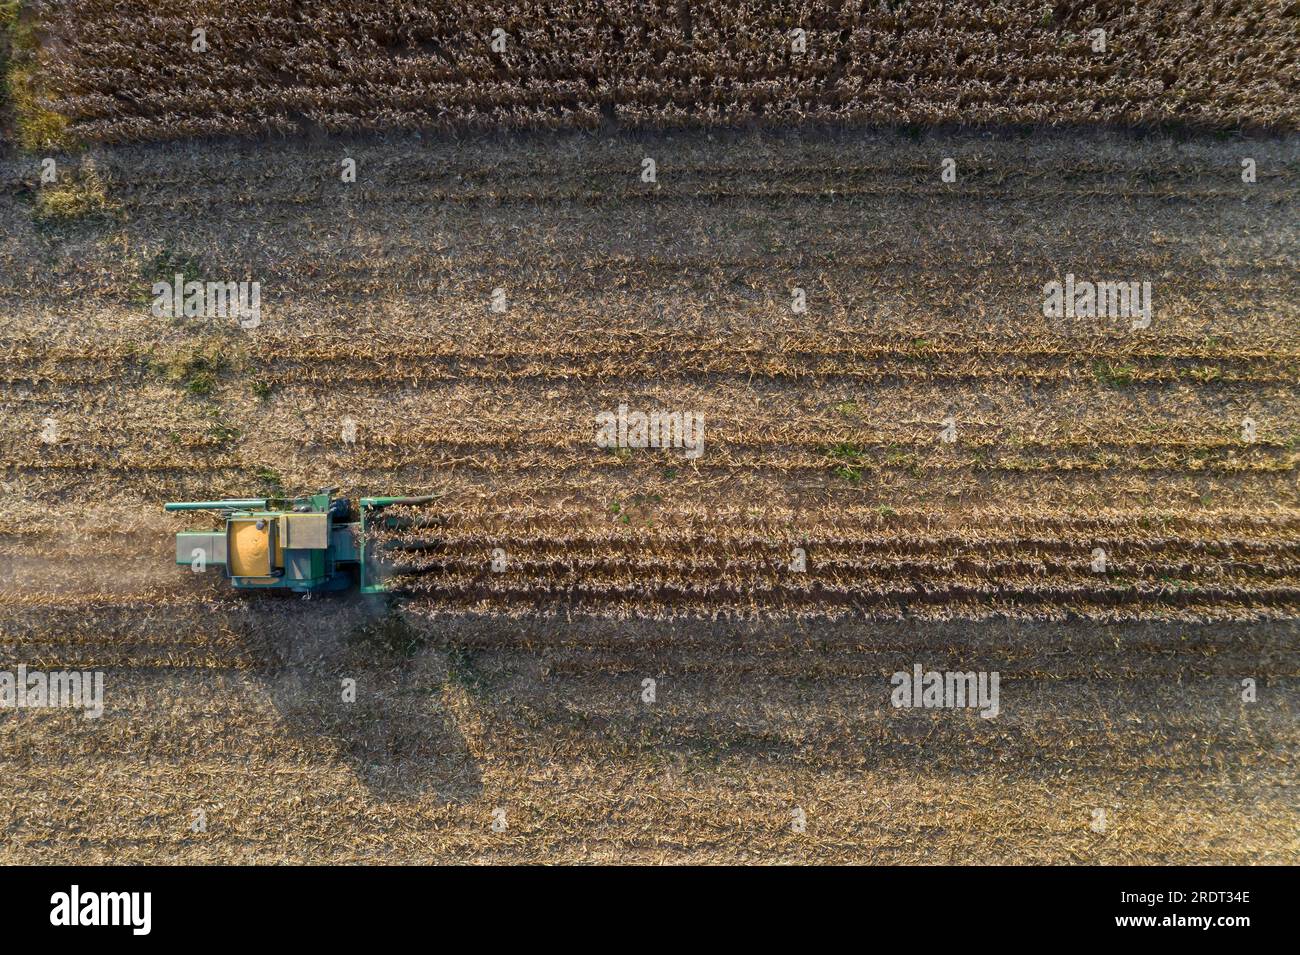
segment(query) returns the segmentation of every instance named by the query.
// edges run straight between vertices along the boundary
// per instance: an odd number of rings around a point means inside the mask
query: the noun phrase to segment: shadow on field
[[[447,802],[465,802],[477,798],[482,788],[481,771],[460,728],[460,715],[468,704],[455,664],[446,653],[428,647],[429,636],[382,600],[372,603],[359,596],[351,600],[317,600],[323,611],[290,614],[272,639],[281,662],[268,682],[272,701],[290,730],[304,739],[329,741],[374,798],[386,802],[430,797]]]

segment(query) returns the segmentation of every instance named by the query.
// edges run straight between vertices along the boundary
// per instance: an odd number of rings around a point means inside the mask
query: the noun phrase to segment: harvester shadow
[[[444,802],[467,802],[476,799],[482,791],[482,773],[455,716],[460,701],[446,654],[428,646],[430,637],[382,598],[359,597],[318,600],[282,618],[283,627],[276,629],[274,652],[281,659],[270,681],[271,699],[289,730],[312,746],[326,740],[376,800],[386,802],[431,798]]]

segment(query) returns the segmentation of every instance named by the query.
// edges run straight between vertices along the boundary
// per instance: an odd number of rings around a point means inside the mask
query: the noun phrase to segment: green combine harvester
[[[257,498],[165,503],[165,511],[220,511],[225,526],[214,531],[187,531],[176,534],[176,563],[200,573],[210,567],[220,567],[235,589],[287,591],[297,593],[338,592],[358,585],[361,593],[381,593],[387,590],[376,554],[367,552],[367,531],[381,522],[394,527],[398,518],[383,516],[383,509],[392,505],[414,505],[428,503],[433,497],[363,497],[358,500],[355,520],[349,499],[332,497],[337,488],[327,488],[314,495],[294,498]]]

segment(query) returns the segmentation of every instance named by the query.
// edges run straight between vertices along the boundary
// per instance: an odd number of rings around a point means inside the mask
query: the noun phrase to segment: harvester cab
[[[165,511],[215,511],[221,514],[222,526],[211,531],[186,531],[176,534],[176,563],[198,572],[218,566],[236,590],[276,590],[304,593],[343,591],[356,584],[362,593],[380,593],[386,590],[381,563],[372,545],[368,554],[368,536],[378,522],[396,522],[382,513],[390,505],[424,504],[433,497],[363,497],[358,500],[355,515],[349,498],[334,498],[335,488],[327,488],[314,495],[292,498],[257,498],[165,503]]]

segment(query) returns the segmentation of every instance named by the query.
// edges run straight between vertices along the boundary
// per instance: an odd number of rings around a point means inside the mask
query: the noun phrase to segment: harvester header
[[[393,505],[420,505],[434,500],[431,496],[409,497],[388,496],[359,498],[355,512],[349,499],[333,497],[336,488],[327,488],[314,495],[293,498],[275,497],[165,503],[165,511],[215,511],[221,514],[222,526],[212,531],[180,531],[176,536],[176,563],[201,573],[211,566],[220,567],[234,588],[244,590],[278,590],[302,593],[346,591],[355,584],[362,593],[381,593],[387,589],[375,554],[367,550],[369,531],[380,524],[390,525],[399,518],[383,515],[383,509]]]

